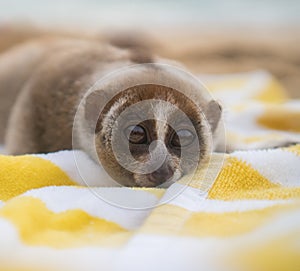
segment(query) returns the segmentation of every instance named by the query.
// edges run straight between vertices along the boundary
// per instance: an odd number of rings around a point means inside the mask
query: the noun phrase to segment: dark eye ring
[[[190,130],[186,129],[183,129],[179,130],[172,135],[170,143],[171,143],[171,145],[177,148],[184,147],[186,147],[192,144],[194,140],[195,136]]]
[[[130,143],[135,144],[143,144],[147,143],[148,139],[147,138],[147,134],[145,130],[142,126],[138,125],[130,125],[132,126],[128,126],[125,130],[125,134]]]

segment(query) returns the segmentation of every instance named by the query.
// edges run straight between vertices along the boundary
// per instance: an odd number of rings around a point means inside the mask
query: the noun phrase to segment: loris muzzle
[[[107,44],[78,40],[42,40],[27,44],[9,52],[7,56],[0,58],[0,96],[13,100],[9,93],[14,93],[16,97],[12,110],[5,110],[9,115],[9,121],[1,124],[6,130],[5,142],[7,151],[13,154],[48,152],[76,148],[83,150],[95,161],[100,163],[110,176],[120,184],[127,186],[152,187],[176,181],[181,177],[188,174],[202,163],[216,147],[216,140],[221,119],[221,107],[195,83],[178,71],[177,67],[173,72],[169,65],[162,65],[165,61],[152,55],[138,56],[131,50],[117,48]],[[100,86],[95,83],[116,70],[132,67],[137,64],[142,66],[128,76],[116,76],[111,80]],[[11,74],[5,69],[5,63],[9,58],[11,62],[10,66]],[[24,57],[28,61],[24,68]],[[28,58],[30,52],[32,57]]]

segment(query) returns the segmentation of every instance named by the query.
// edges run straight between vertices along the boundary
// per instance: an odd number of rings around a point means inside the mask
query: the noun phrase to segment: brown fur
[[[114,99],[103,112],[109,108],[119,97],[112,97],[120,90],[126,89],[126,85],[132,83],[129,78],[121,78],[102,89],[97,89],[88,96],[83,109],[78,105],[90,87],[101,77],[116,69],[134,64],[159,61],[146,51],[131,49],[122,49],[103,43],[78,39],[48,38],[43,38],[28,42],[12,49],[0,57],[0,79],[1,113],[0,125],[3,137],[5,131],[5,143],[7,152],[11,154],[50,152],[66,149],[72,149],[72,140],[78,142],[78,147],[86,151],[95,161],[99,157],[102,163],[115,178],[125,185],[152,186],[157,184],[150,183],[148,176],[133,175],[123,170],[114,158],[110,146],[104,144],[110,127],[101,126],[101,117],[96,130],[96,154],[91,148],[96,129],[92,129],[88,135],[83,128],[94,117],[98,117],[97,112],[107,101],[104,97],[109,97]],[[190,117],[198,132],[202,152],[201,157],[205,155],[205,144],[201,130],[202,126],[200,112],[201,110],[211,118],[209,122],[214,132],[221,116],[216,110],[215,103],[210,102],[209,98],[197,91],[197,86],[175,73],[170,73],[164,68],[154,66],[151,68],[147,68],[135,74],[134,78],[145,82],[161,76],[173,85],[173,89],[154,85],[148,85],[131,88],[119,95],[125,97],[127,104],[151,98],[160,99],[176,104],[180,108]],[[74,117],[78,108],[81,125],[72,136]],[[174,89],[180,89],[196,104],[192,104],[185,99],[182,94],[177,93]],[[171,163],[174,168],[179,169],[178,161],[174,158]],[[181,175],[187,173],[180,169]],[[142,160],[147,158],[141,156]]]
[[[1,56],[0,61],[0,68],[1,124],[2,138],[7,125],[7,120],[13,106],[10,126],[6,142],[8,151],[14,154],[33,152],[42,152],[53,151],[63,148],[71,148],[70,144],[65,145],[70,135],[65,135],[65,129],[57,129],[57,127],[70,127],[78,100],[81,92],[87,90],[96,78],[92,78],[95,73],[106,72],[103,63],[110,62],[117,63],[121,66],[130,64],[131,52],[104,44],[84,40],[48,38],[29,42],[14,48]],[[19,92],[21,92],[14,106],[13,105]],[[21,146],[17,142],[27,142]],[[35,127],[28,129],[33,123]]]

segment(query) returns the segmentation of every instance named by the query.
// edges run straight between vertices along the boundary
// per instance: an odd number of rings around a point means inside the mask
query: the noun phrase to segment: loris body
[[[158,63],[162,60],[138,51],[117,48],[108,44],[101,44],[97,42],[69,39],[44,39],[27,43],[11,50],[0,57],[0,92],[1,100],[0,125],[7,152],[11,154],[50,152],[71,148],[75,138],[77,147],[84,150],[95,160],[99,159],[109,174],[121,184],[129,186],[155,186],[170,180],[176,180],[190,171],[192,162],[182,164],[180,159],[184,151],[200,161],[204,160],[214,147],[208,139],[208,133],[216,134],[221,116],[220,106],[200,92],[196,85],[163,67],[153,65],[144,67],[131,76],[141,82],[138,86],[125,87],[131,79],[123,77],[99,89],[87,93],[97,80],[118,69],[141,63]],[[121,165],[116,157],[123,154],[122,148],[127,144],[132,155],[140,164],[147,163],[151,155],[148,147],[155,141],[160,141],[166,155],[160,166],[151,172],[142,172],[138,163],[136,164],[137,171],[132,171]],[[123,122],[117,118],[125,109],[141,101],[151,101],[149,108],[140,107],[138,113],[126,115]],[[148,83],[161,76],[177,88]],[[181,122],[172,104],[186,114],[190,122]],[[116,130],[120,153],[116,155],[113,145],[113,135]],[[77,128],[73,130],[74,118],[77,111],[79,124]],[[138,119],[146,112],[147,121]],[[95,127],[88,126],[93,118],[95,122]],[[175,128],[167,124],[173,119]],[[207,124],[203,118],[203,113],[207,119]]]

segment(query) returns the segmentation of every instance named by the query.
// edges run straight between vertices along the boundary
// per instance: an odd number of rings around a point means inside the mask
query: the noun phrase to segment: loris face
[[[211,149],[209,138],[209,129],[204,119],[202,109],[180,92],[167,87],[148,84],[134,87],[123,91],[114,97],[105,107],[101,113],[97,124],[95,142],[98,157],[106,170],[113,178],[121,184],[127,186],[154,187],[170,181],[176,181],[184,175],[189,173],[197,167],[206,156]]]

